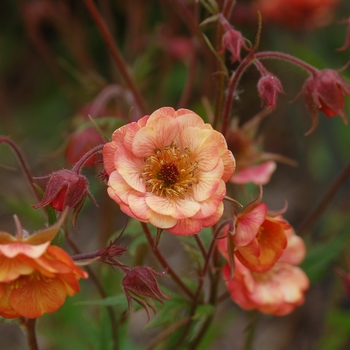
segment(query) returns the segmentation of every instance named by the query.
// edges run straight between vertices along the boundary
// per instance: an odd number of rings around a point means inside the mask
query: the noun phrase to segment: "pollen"
[[[155,195],[169,198],[178,197],[183,198],[185,194],[197,181],[195,174],[198,162],[192,159],[191,155],[191,151],[187,148],[180,150],[174,142],[162,149],[156,149],[153,154],[145,158],[145,166],[142,173],[142,177],[145,182],[147,190]]]

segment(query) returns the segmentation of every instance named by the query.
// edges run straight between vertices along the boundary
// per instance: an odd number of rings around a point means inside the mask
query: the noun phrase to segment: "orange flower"
[[[230,247],[233,247],[234,256],[247,268],[256,272],[263,272],[271,269],[282,254],[287,245],[287,241],[286,230],[291,227],[281,219],[277,219],[267,216],[267,206],[263,203],[258,204],[254,203],[248,206],[238,215],[236,221],[235,228],[231,233],[227,224],[223,232],[223,239],[219,240],[219,248],[225,258],[230,261]]]
[[[46,312],[54,312],[63,304],[67,295],[72,296],[79,291],[78,279],[88,277],[87,273],[76,266],[68,254],[59,247],[50,245],[51,241],[58,231],[66,215],[62,215],[61,220],[54,225],[29,236],[22,228],[16,217],[17,231],[17,238],[5,232],[0,232],[0,315],[7,318],[25,317],[30,318],[36,318],[41,316]]]
[[[294,230],[290,229],[287,231],[288,241],[288,245],[280,259],[276,263],[269,271],[261,273],[253,272],[241,264],[239,260],[235,257],[235,266],[234,277],[229,280],[231,273],[231,269],[228,263],[223,268],[223,274],[226,285],[233,300],[242,308],[246,310],[256,309],[261,312],[280,316],[291,313],[295,308],[304,302],[304,292],[308,288],[309,284],[307,276],[300,268],[294,265],[301,262],[305,255],[305,246],[301,238],[295,235]]]
[[[280,25],[286,26],[297,29],[304,28],[311,28],[324,26],[328,24],[332,19],[335,8],[338,4],[340,0],[255,0],[255,8],[261,12],[264,23],[274,22]]]
[[[173,234],[188,235],[198,233],[202,227],[210,227],[219,220],[223,211],[222,201],[226,193],[225,183],[232,177],[236,162],[228,149],[223,135],[213,129],[209,124],[205,124],[199,116],[190,110],[182,109],[177,111],[169,107],[164,107],[147,116],[143,117],[137,122],[130,123],[115,131],[112,137],[112,142],[106,144],[103,151],[105,170],[109,176],[108,191],[109,196],[119,204],[122,211],[128,215],[144,222],[148,222],[159,228],[165,229]]]

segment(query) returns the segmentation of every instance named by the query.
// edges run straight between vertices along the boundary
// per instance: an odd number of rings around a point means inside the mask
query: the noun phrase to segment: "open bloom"
[[[230,261],[234,258],[229,256],[233,252],[236,258],[247,268],[256,272],[263,272],[271,269],[276,262],[281,256],[287,245],[287,240],[286,231],[291,227],[282,219],[277,219],[267,215],[267,205],[261,202],[260,204],[247,206],[243,212],[237,215],[234,229],[231,232],[228,224],[223,231],[223,238],[219,240],[219,248],[225,258]]]
[[[63,218],[53,226],[28,236],[17,221],[17,238],[5,232],[0,232],[0,315],[7,318],[25,317],[30,318],[37,318],[48,312],[54,312],[63,304],[67,295],[72,296],[79,291],[78,279],[87,278],[88,274],[76,266],[68,254],[59,247],[50,245],[51,241],[58,231],[63,220]]]
[[[300,268],[294,265],[301,263],[305,255],[305,246],[301,238],[295,235],[293,229],[287,230],[288,243],[287,247],[281,257],[271,269],[262,273],[252,272],[247,268],[235,257],[235,270],[234,277],[230,280],[231,270],[229,263],[223,267],[223,276],[231,297],[239,306],[246,310],[251,310],[256,309],[261,312],[280,316],[291,313],[295,308],[304,302],[304,293],[309,285],[309,281],[306,275]]]
[[[226,193],[225,183],[232,177],[235,167],[235,161],[232,154],[228,149],[223,135],[213,129],[209,124],[205,124],[199,116],[190,110],[182,109],[176,111],[172,108],[164,107],[147,116],[116,130],[112,137],[112,142],[106,144],[103,151],[105,170],[109,176],[108,185],[108,195],[119,204],[122,211],[128,215],[144,222],[149,222],[159,228],[165,229],[173,234],[186,235],[198,233],[202,227],[210,227],[219,220],[223,211],[222,201]]]
[[[350,96],[350,87],[338,73],[334,70],[328,69],[324,69],[309,77],[304,84],[302,92],[312,117],[312,128],[305,134],[310,134],[316,127],[318,123],[318,112],[321,111],[329,118],[335,116],[340,115],[346,125],[348,122],[344,110],[344,94]]]

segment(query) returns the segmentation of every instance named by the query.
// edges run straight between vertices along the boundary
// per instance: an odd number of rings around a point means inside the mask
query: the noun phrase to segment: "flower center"
[[[148,156],[145,160],[145,166],[142,173],[142,176],[145,181],[147,190],[156,195],[171,198],[175,196],[183,198],[188,189],[198,181],[195,177],[195,171],[197,167],[197,161],[191,161],[190,150],[186,148],[181,152],[174,142],[162,149],[156,149],[153,155]]]

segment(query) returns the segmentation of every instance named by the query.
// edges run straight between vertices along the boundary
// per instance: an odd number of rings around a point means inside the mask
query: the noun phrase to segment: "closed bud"
[[[279,92],[280,93],[284,93],[280,80],[275,76],[268,72],[265,73],[260,79],[257,86],[259,94],[262,100],[263,105],[265,101],[266,107],[276,108],[277,101]]]
[[[142,266],[137,267],[128,269],[122,281],[122,287],[126,296],[128,304],[130,310],[132,303],[132,299],[138,303],[146,310],[149,322],[150,319],[149,306],[155,313],[156,311],[153,299],[163,304],[162,299],[169,299],[169,297],[161,291],[155,278],[155,276],[161,276],[165,273],[158,273],[148,267]]]

